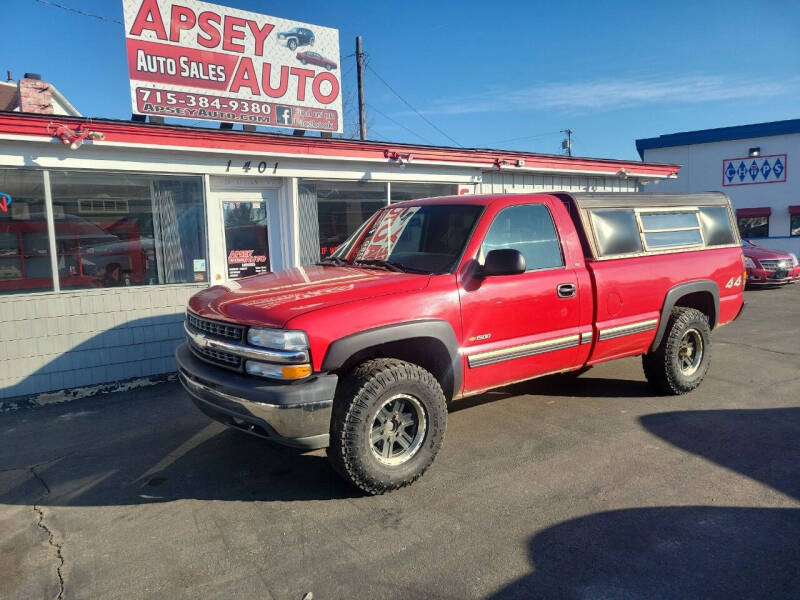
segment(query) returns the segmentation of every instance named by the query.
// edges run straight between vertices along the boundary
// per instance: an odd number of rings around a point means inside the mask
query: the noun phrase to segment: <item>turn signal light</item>
[[[307,377],[312,374],[312,369],[310,365],[306,364],[307,365],[302,365],[284,366],[282,369],[282,375],[284,379],[298,379]]]
[[[264,363],[256,361],[247,361],[245,365],[245,369],[248,374],[263,377],[281,380],[293,380],[305,378],[312,374],[312,368],[310,364],[290,365],[285,366],[272,363]]]

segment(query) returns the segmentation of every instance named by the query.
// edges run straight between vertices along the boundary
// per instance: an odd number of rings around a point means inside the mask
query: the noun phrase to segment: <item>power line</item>
[[[121,21],[112,18],[90,13],[54,2],[49,0],[34,0],[41,4],[57,8],[83,16],[88,17],[107,22],[123,25]]]
[[[367,63],[366,68],[370,70],[387,88],[415,113],[429,125],[456,145],[456,146],[463,147],[460,143],[446,133],[423,115],[394,89],[388,82],[384,79]]]
[[[561,133],[561,131],[553,131],[539,134],[535,134],[528,136],[526,136],[511,138],[489,142],[483,142],[476,145],[479,146],[494,144],[499,144],[508,142],[535,139],[547,137],[555,135]]]
[[[400,127],[404,129],[413,135],[423,140],[431,145],[437,145],[433,141],[418,133],[389,116],[384,113],[370,103],[366,103],[367,107],[374,111],[389,121]]]

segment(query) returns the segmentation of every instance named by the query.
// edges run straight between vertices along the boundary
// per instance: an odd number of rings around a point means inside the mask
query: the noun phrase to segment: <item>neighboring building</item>
[[[69,102],[53,84],[42,80],[39,75],[26,73],[24,78],[17,83],[13,80],[9,71],[7,82],[0,82],[0,111],[31,112],[29,113],[77,116],[81,116],[80,112]]]
[[[637,150],[644,161],[669,162],[681,165],[680,176],[675,179],[647,187],[645,191],[656,193],[667,192],[695,192],[721,190],[729,196],[735,209],[742,237],[755,240],[758,245],[800,253],[800,184],[794,160],[800,159],[800,119],[796,119],[663,135],[636,141]]]
[[[186,299],[209,284],[232,284],[240,276],[311,264],[330,253],[374,211],[395,201],[461,193],[541,192],[554,190],[634,192],[642,182],[674,177],[679,167],[618,160],[576,158],[504,151],[460,149],[131,122],[0,112],[0,192],[12,199],[0,208],[0,402],[51,392],[51,399],[142,383],[174,371],[173,351],[183,337],[182,324]]]

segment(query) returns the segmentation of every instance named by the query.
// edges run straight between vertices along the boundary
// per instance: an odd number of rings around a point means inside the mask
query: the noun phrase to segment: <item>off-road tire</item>
[[[291,38],[287,41],[287,45],[288,47],[291,51],[297,50],[296,49],[298,45],[297,40],[293,39],[295,38]]]
[[[340,475],[365,492],[375,495],[407,486],[417,480],[431,465],[443,442],[446,425],[446,401],[440,385],[432,374],[419,366],[396,359],[373,359],[360,364],[339,384],[334,401],[330,433],[330,443],[327,453],[333,467]],[[376,414],[386,401],[398,394],[407,394],[417,399],[425,412],[426,426],[420,447],[407,461],[398,465],[384,465],[374,454],[370,437]]]
[[[673,307],[665,332],[660,344],[655,350],[642,356],[643,370],[650,385],[657,392],[668,395],[680,395],[691,391],[698,387],[708,372],[711,356],[711,331],[707,317],[700,310],[684,307]],[[694,371],[688,376],[680,367],[681,342],[690,330],[697,332],[702,340],[702,353],[699,363]]]

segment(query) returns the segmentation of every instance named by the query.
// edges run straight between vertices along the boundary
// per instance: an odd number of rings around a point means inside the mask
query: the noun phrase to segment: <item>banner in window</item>
[[[132,107],[135,114],[229,122],[317,131],[342,132],[342,105],[338,30],[192,0],[123,0]]]

